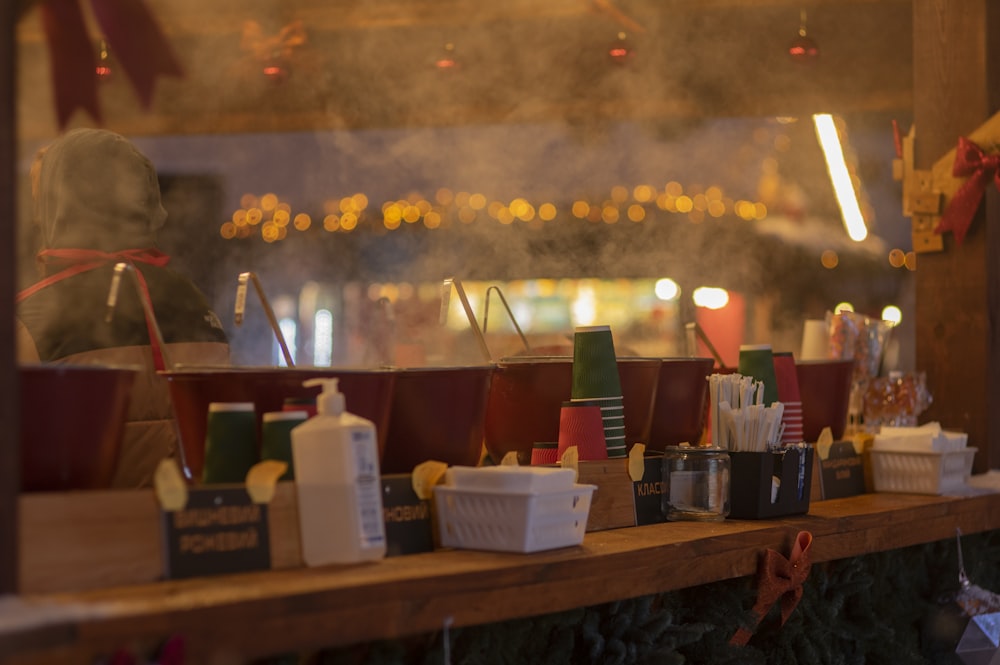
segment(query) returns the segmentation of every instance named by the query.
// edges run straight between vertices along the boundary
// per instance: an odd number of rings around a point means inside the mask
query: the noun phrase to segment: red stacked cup
[[[774,364],[779,400],[784,406],[782,421],[785,426],[781,440],[782,445],[799,443],[804,440],[802,403],[794,358],[791,352],[780,352],[774,354]]]
[[[583,460],[599,460],[608,458],[608,454],[601,408],[597,405],[579,401],[568,401],[563,403],[560,413],[560,421],[558,447],[558,456],[560,460],[567,449],[574,446],[578,448],[578,459]]]

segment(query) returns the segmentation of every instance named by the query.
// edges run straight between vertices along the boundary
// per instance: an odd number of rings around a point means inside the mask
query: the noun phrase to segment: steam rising
[[[696,13],[679,3],[620,3],[622,15],[595,12],[585,3],[334,3],[326,12],[257,3],[254,16],[187,15],[167,3],[152,3],[183,54],[188,78],[162,82],[153,116],[177,118],[175,125],[133,122],[135,104],[121,80],[112,80],[102,94],[110,128],[128,134],[159,170],[169,216],[158,240],[174,258],[173,265],[192,275],[213,301],[238,349],[237,359],[263,362],[261,349],[270,337],[261,313],[249,307],[247,324],[238,331],[231,325],[237,274],[259,273],[273,296],[298,297],[305,284],[315,283],[309,308],[329,311],[338,325],[363,332],[378,310],[363,293],[347,286],[389,281],[415,285],[440,281],[447,274],[466,281],[524,280],[533,278],[672,278],[687,297],[700,285],[739,290],[777,302],[773,335],[792,339],[800,319],[821,316],[826,302],[847,299],[880,307],[897,296],[906,273],[888,267],[885,254],[906,241],[896,187],[887,173],[892,158],[888,119],[852,116],[858,169],[863,169],[874,238],[856,250],[844,246],[839,216],[809,122],[777,123],[775,115],[795,116],[797,94],[859,95],[873,89],[891,96],[899,79],[879,79],[873,62],[896,72],[911,49],[859,29],[843,12],[824,7],[810,13],[810,34],[850,78],[821,65],[807,74],[788,63],[783,49],[798,27],[798,9],[724,7],[726,3]],[[521,197],[537,209],[551,203],[558,212],[551,222],[502,224],[481,210],[472,224],[441,210],[441,227],[405,224],[390,232],[382,225],[381,205],[414,195],[433,201],[436,190],[479,194],[505,205]],[[308,232],[289,228],[285,241],[265,244],[259,236],[231,241],[220,239],[219,226],[240,207],[243,195],[271,193],[314,220]],[[262,62],[240,47],[241,19],[254,19],[271,36],[295,18],[305,18],[309,41],[280,62],[287,76],[277,84],[262,74]],[[726,214],[696,218],[632,200],[639,185],[660,193],[677,182],[687,195],[719,189],[728,206]],[[362,192],[370,203],[356,231],[323,232],[326,202]],[[630,200],[618,205],[618,222],[579,219],[571,213],[575,200],[603,207],[624,186]],[[22,80],[39,81],[45,59],[31,43],[21,46]],[[333,358],[364,355],[343,328],[334,336]],[[768,216],[749,222],[732,214],[736,200],[764,204]],[[908,36],[896,7],[865,6]],[[607,47],[622,43],[635,52],[625,65],[608,59]],[[824,249],[840,252],[836,272],[821,267],[819,256]],[[399,337],[429,328],[400,314]],[[435,65],[448,43],[455,66],[445,71]],[[628,205],[643,205],[643,221],[630,221]],[[315,302],[317,293],[337,294],[329,303]],[[255,339],[240,358],[241,340]],[[726,117],[755,109],[754,117]],[[692,318],[691,304],[677,315]]]

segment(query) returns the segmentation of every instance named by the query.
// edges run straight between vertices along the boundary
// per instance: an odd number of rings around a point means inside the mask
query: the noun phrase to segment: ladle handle
[[[254,272],[244,272],[239,275],[236,299],[235,318],[236,325],[241,325],[245,311],[246,301],[247,283],[252,280],[255,289],[280,348],[287,366],[293,369],[294,363],[282,331],[258,278]]]
[[[450,288],[453,286],[458,294],[462,305],[480,350],[487,363],[494,362],[482,331],[479,326],[461,281],[454,278],[446,278],[443,283],[443,287],[450,296]]]
[[[132,273],[132,280],[139,300],[142,306],[150,337],[154,361],[157,370],[172,370],[173,366],[167,347],[153,309],[149,294],[144,281],[133,264],[125,262],[118,262],[114,267],[112,279],[106,303],[107,309],[105,320],[110,323],[117,305],[117,300],[123,273],[128,272]]]
[[[143,308],[144,314],[151,339],[151,346],[158,346],[159,359],[155,351],[153,355],[155,365],[163,364],[155,368],[160,371],[170,370],[174,367],[170,359],[166,344],[157,320],[147,291],[136,268],[131,264],[124,262],[119,262],[114,267],[112,278],[107,299],[106,322],[111,323],[117,304],[123,273],[131,272],[138,297]],[[195,480],[188,464],[177,418],[171,419],[179,462],[183,475],[188,482]]]
[[[686,324],[686,330],[690,336],[693,332],[696,337],[704,343],[715,360],[718,364],[720,369],[727,369],[727,366],[721,356],[703,330],[697,322],[691,322]],[[694,349],[691,350],[692,354],[694,354]]]
[[[494,285],[488,288],[486,292],[484,311],[483,333],[486,334],[488,329],[488,316],[491,291],[495,291],[499,297],[507,313],[510,320],[519,336],[526,351],[531,352],[530,345],[526,337],[513,314],[501,290],[498,286]]]

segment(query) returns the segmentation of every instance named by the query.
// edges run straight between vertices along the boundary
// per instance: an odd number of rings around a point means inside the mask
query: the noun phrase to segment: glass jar
[[[663,469],[663,488],[662,509],[665,519],[673,521],[723,521],[730,512],[730,457],[725,449],[713,447],[669,446],[665,450]]]

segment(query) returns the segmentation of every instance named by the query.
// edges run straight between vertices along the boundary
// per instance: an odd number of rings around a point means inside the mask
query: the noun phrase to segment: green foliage
[[[728,642],[739,626],[752,624],[751,610],[757,593],[754,578],[743,578],[547,615],[450,630],[450,665],[567,665],[584,662],[599,665],[678,665],[705,663],[728,665],[781,665],[803,663],[819,665],[899,665],[933,663],[957,664],[951,635],[938,636],[932,626],[942,625],[942,611],[954,607],[953,599],[958,587],[958,558],[954,539],[928,544],[813,565],[799,605],[782,628],[777,606],[763,619],[746,647],[733,647]],[[445,663],[443,633],[324,651],[304,661],[318,665],[433,665]],[[962,541],[966,569],[973,583],[990,590],[1000,590],[1000,531],[964,537]]]

